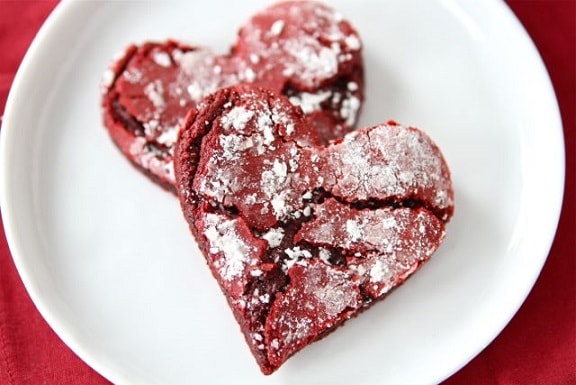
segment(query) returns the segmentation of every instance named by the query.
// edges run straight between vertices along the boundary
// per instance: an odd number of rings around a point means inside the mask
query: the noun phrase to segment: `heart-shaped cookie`
[[[174,190],[173,149],[178,133],[178,128],[187,112],[206,96],[221,88],[241,83],[250,83],[275,90],[287,96],[293,104],[301,106],[321,140],[325,142],[343,135],[354,126],[363,98],[363,68],[360,38],[351,25],[332,9],[320,3],[309,1],[292,1],[278,3],[256,14],[240,29],[236,43],[226,55],[218,55],[205,48],[187,46],[178,42],[152,43],[129,47],[122,57],[116,61],[104,77],[103,98],[104,123],[114,141],[127,158],[153,180],[170,190]]]
[[[420,130],[404,127],[392,122],[352,132],[328,146],[318,146],[311,129],[302,112],[285,98],[271,91],[243,85],[221,90],[206,98],[197,110],[190,113],[182,127],[175,154],[176,187],[184,214],[214,276],[219,283],[261,369],[266,374],[273,372],[290,356],[307,345],[321,338],[380,299],[410,276],[437,250],[445,235],[445,224],[453,214],[453,191],[448,167],[438,147]]]

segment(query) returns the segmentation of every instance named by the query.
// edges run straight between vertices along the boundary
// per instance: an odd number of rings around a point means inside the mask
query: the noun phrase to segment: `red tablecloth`
[[[469,364],[445,382],[445,385],[479,384],[502,385],[521,384],[576,385],[576,193],[575,187],[576,63],[576,0],[509,0],[509,4],[534,40],[549,70],[558,98],[563,119],[567,158],[565,198],[557,235],[542,273],[526,302],[500,336]],[[44,321],[30,300],[14,267],[4,236],[4,229],[0,227],[0,384],[108,384],[106,380],[93,371],[65,346]],[[55,5],[54,1],[0,1],[0,111],[4,111],[4,106],[13,77],[24,54],[39,27]]]

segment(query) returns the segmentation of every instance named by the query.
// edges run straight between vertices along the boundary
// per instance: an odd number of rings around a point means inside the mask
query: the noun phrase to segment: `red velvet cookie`
[[[218,89],[241,83],[251,83],[283,93],[292,103],[300,106],[309,118],[315,131],[323,142],[342,136],[354,126],[363,98],[363,69],[360,38],[351,25],[332,9],[319,3],[310,1],[280,2],[253,16],[239,31],[238,39],[228,54],[218,55],[205,48],[187,46],[178,42],[150,43],[129,47],[105,75],[103,91],[104,122],[117,146],[137,167],[154,180],[170,190],[174,190],[173,151],[179,127],[186,113],[205,97]]]
[[[449,169],[439,149],[426,134],[414,128],[406,128],[392,122],[352,132],[326,147],[320,145],[302,111],[274,92],[244,85],[221,90],[210,96],[188,115],[181,131],[175,154],[176,185],[184,214],[213,274],[226,297],[253,354],[265,375],[273,372],[292,354],[324,336],[383,297],[410,276],[437,250],[445,235],[445,224],[453,214],[453,193]]]

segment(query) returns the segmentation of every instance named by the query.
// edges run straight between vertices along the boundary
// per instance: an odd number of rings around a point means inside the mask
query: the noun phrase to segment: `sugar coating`
[[[165,52],[155,52],[152,57],[155,63],[160,66],[164,67],[168,67],[173,63],[169,54]]]
[[[344,26],[341,14],[321,4],[314,2],[286,2],[269,8],[263,12],[255,15],[249,23],[241,29],[240,35],[249,47],[255,47],[258,51],[262,51],[261,57],[265,58],[278,56],[281,51],[283,58],[281,72],[288,76],[296,75],[306,88],[316,88],[325,80],[335,76],[339,71],[340,67],[355,60],[357,53],[361,48],[361,42],[357,33],[351,29]]]
[[[222,278],[228,281],[236,277],[243,275],[247,261],[248,261],[251,247],[242,240],[235,231],[235,221],[226,219],[215,214],[207,214],[204,221],[205,228],[203,232],[209,242],[211,254],[221,254],[222,257],[216,265]]]
[[[173,140],[157,143],[157,138],[164,138],[163,131],[181,124],[185,115],[206,97],[219,89],[242,83],[251,83],[284,92],[315,121],[319,121],[318,130],[322,140],[326,142],[349,131],[356,123],[363,95],[361,47],[359,36],[337,12],[320,3],[304,1],[300,2],[289,1],[273,5],[257,13],[240,28],[238,39],[229,54],[219,55],[204,47],[188,47],[177,42],[149,43],[128,49],[125,57],[121,57],[112,65],[117,66],[127,60],[126,65],[119,74],[116,70],[106,70],[102,82],[102,90],[105,99],[118,92],[120,107],[145,128],[155,122],[157,134],[153,136],[146,135],[145,152],[125,151],[126,155],[143,169],[169,185],[173,185],[173,179],[166,179],[166,173],[156,174],[156,169],[173,169]],[[107,118],[118,130],[123,123],[114,118]],[[151,163],[166,163],[163,167],[148,168]],[[282,213],[282,201],[276,201],[277,212]],[[137,129],[132,140],[142,135]],[[357,85],[351,87],[341,78],[350,79],[348,83]],[[150,146],[155,147],[154,152],[146,151]],[[151,155],[157,158],[154,162],[150,161]],[[286,131],[294,129],[287,125]]]
[[[198,191],[222,203],[238,206],[252,225],[259,227],[313,214],[304,197],[308,192],[320,187],[345,200],[402,199],[408,197],[429,200],[436,210],[444,212],[453,205],[450,179],[448,169],[437,148],[425,134],[418,130],[393,124],[384,124],[348,134],[341,143],[330,146],[326,149],[304,149],[293,142],[284,143],[283,134],[277,128],[278,124],[295,124],[285,118],[290,105],[275,104],[273,108],[265,104],[257,103],[253,105],[234,106],[230,111],[224,112],[220,123],[223,133],[219,137],[219,146],[215,147],[206,161],[209,172],[196,185]],[[222,175],[230,161],[240,157],[244,165],[250,165],[250,169],[243,167],[233,174]],[[347,229],[358,239],[363,238],[362,223],[349,222]],[[227,129],[234,125],[238,128],[234,136],[226,135]],[[255,123],[247,127],[248,120]],[[222,186],[233,187],[222,190]]]
[[[326,91],[327,92],[311,93],[303,92],[293,96],[288,99],[295,105],[300,106],[305,114],[309,114],[313,112],[321,109],[321,103],[325,102],[332,96],[332,92]]]
[[[273,371],[292,354],[327,333],[379,299],[406,280],[437,250],[445,236],[445,222],[452,216],[453,194],[449,171],[440,151],[428,136],[419,130],[390,122],[349,133],[341,140],[324,147],[306,132],[306,123],[299,112],[287,100],[269,91],[249,86],[239,86],[219,91],[204,102],[206,108],[185,127],[177,150],[177,160],[194,144],[200,149],[197,168],[190,174],[177,167],[178,185],[186,188],[179,192],[184,208],[192,215],[207,204],[227,221],[240,224],[249,231],[241,237],[260,255],[243,264],[251,270],[220,284],[226,289],[231,284],[235,291],[233,307],[256,357],[265,373]],[[193,224],[192,229],[200,234],[199,241],[213,238],[205,234],[204,227]],[[213,268],[222,269],[222,262],[214,263]],[[262,335],[262,340],[252,334]]]
[[[270,318],[271,322],[267,324],[265,335],[266,340],[277,341],[274,345],[270,345],[268,349],[268,358],[272,364],[279,365],[291,354],[295,351],[295,347],[311,342],[316,336],[317,330],[329,327],[338,320],[343,312],[349,312],[362,306],[361,296],[358,287],[352,282],[350,273],[340,269],[325,265],[321,260],[314,260],[304,267],[297,264],[289,273],[293,282],[287,292],[281,295],[274,303],[270,312]]]
[[[288,248],[284,249],[284,253],[288,257],[283,259],[282,266],[282,270],[287,271],[296,264],[298,264],[302,266],[306,266],[307,264],[306,260],[312,258],[312,254],[309,250],[301,248],[300,246],[296,246],[292,248]]]
[[[146,139],[141,136],[132,142],[129,149],[129,153],[139,157],[141,164],[147,169],[151,170],[156,175],[162,175],[166,180],[175,181],[175,179],[173,163],[162,162],[158,156],[158,152],[152,147],[148,146]]]
[[[356,271],[359,276],[357,281],[370,283],[364,289],[375,297],[384,294],[391,288],[397,284],[396,280],[416,268],[421,263],[430,258],[445,235],[441,221],[426,209],[414,210],[407,208],[394,209],[388,208],[373,210],[356,210],[333,199],[329,199],[324,203],[314,206],[315,219],[304,224],[295,239],[316,245],[342,248],[350,251],[351,256],[348,261],[350,268]],[[359,253],[360,258],[356,258],[351,252]]]
[[[254,242],[254,237],[248,236],[249,232],[241,220],[231,219],[224,215],[203,212],[196,223],[206,240],[209,259],[213,270],[234,300],[242,299],[243,291],[250,277],[259,277],[262,273],[259,267],[259,262],[263,249],[263,243]]]
[[[215,122],[218,129],[218,144],[200,164],[200,168],[207,171],[195,183],[195,189],[202,194],[215,200],[221,204],[237,206],[246,217],[251,225],[261,228],[302,215],[302,210],[307,210],[303,197],[304,193],[298,185],[300,180],[299,168],[302,151],[299,143],[307,143],[308,139],[304,130],[295,130],[295,123],[288,118],[294,107],[288,103],[269,104],[262,101],[256,93],[247,93],[241,105],[229,106]],[[233,173],[227,172],[230,161],[239,161],[246,166]]]
[[[284,27],[285,23],[283,20],[278,20],[274,22],[270,28],[270,33],[271,35],[276,36],[280,35]]]
[[[342,143],[331,147],[330,150],[321,154],[320,167],[330,167],[336,171],[332,174],[328,173],[324,186],[337,196],[365,200],[371,197],[400,197],[415,194],[424,195],[433,200],[434,206],[441,210],[447,209],[453,205],[451,190],[451,182],[446,164],[440,155],[437,146],[422,131],[412,128],[407,128],[394,123],[376,126],[367,131],[349,133]]]
[[[284,235],[284,229],[280,228],[272,228],[262,235],[262,238],[266,240],[268,243],[270,248],[274,248],[279,246],[281,243],[283,239]]]
[[[147,84],[144,88],[144,92],[151,102],[156,109],[156,110],[161,111],[165,108],[166,104],[163,94],[164,93],[163,84],[158,80],[156,80]]]

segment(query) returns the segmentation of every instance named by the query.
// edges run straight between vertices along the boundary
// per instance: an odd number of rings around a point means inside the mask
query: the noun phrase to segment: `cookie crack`
[[[374,211],[387,208],[394,210],[404,208],[409,208],[414,210],[421,209],[425,209],[431,213],[442,222],[445,224],[444,211],[434,205],[430,202],[414,197],[401,197],[392,196],[384,199],[376,198],[372,198],[361,200],[356,200],[350,201],[340,196],[327,191],[324,187],[320,187],[313,190],[312,194],[314,203],[322,203],[327,199],[333,199],[341,204],[357,210],[370,210]],[[312,216],[314,216],[314,211],[312,211]]]
[[[119,100],[119,96],[116,92],[111,102],[112,111],[114,120],[117,121],[122,122],[128,130],[130,132],[134,135],[140,137],[145,137],[145,130],[142,122],[138,120],[126,110]]]

